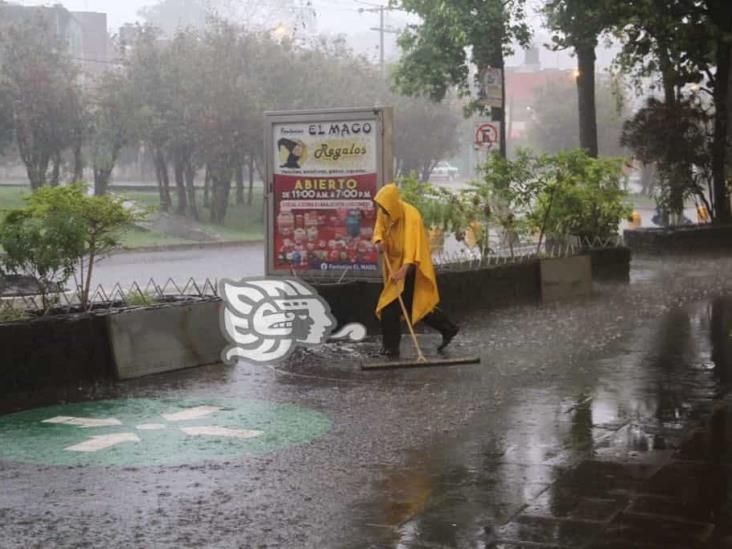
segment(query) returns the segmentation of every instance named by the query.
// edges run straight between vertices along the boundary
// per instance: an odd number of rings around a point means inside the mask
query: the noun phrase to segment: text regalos
[[[352,157],[363,156],[367,154],[367,150],[365,146],[354,143],[349,147],[333,147],[325,143],[315,150],[314,155],[315,159],[320,160],[325,160],[336,161],[344,157]]]

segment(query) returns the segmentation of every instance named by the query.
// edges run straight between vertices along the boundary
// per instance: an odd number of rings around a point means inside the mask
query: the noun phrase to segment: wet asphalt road
[[[234,367],[214,366],[129,382],[86,394],[95,398],[210,399],[253,399],[294,404],[324,414],[332,421],[330,430],[310,442],[271,452],[220,461],[167,466],[56,466],[0,461],[0,547],[521,547],[530,542],[555,547],[693,547],[712,537],[720,517],[718,507],[675,530],[663,521],[612,529],[620,511],[639,502],[630,496],[658,474],[683,444],[688,429],[724,395],[731,377],[732,259],[678,259],[635,259],[631,285],[597,285],[592,301],[542,307],[521,306],[459,318],[463,331],[451,353],[481,352],[482,365],[362,374],[358,369],[362,348],[326,346],[316,352],[300,353],[288,364],[274,369],[246,364]],[[436,343],[433,336],[422,336],[428,348]],[[715,485],[732,486],[724,475]]]
[[[198,282],[225,278],[238,279],[249,276],[256,276],[264,273],[264,244],[254,242],[250,244],[225,247],[204,247],[199,249],[150,252],[133,252],[117,253],[101,260],[95,268],[94,283],[109,288],[118,283],[125,288],[136,282],[143,287],[152,277],[160,286],[171,277],[178,285],[192,278]]]

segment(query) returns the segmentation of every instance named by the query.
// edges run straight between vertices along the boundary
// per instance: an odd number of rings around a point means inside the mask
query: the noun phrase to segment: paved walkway
[[[64,394],[62,400],[82,403],[0,418],[0,467],[0,538],[2,547],[315,547],[319,548],[586,547],[724,547],[730,534],[729,413],[719,405],[732,381],[732,259],[635,260],[630,285],[598,285],[591,301],[541,307],[521,306],[459,318],[463,330],[452,353],[481,352],[483,365],[384,372],[360,372],[363,347],[340,345],[297,354],[290,363],[272,369],[250,364],[208,367]],[[44,456],[21,457],[28,429],[43,422],[47,433],[56,433]],[[84,401],[113,400],[95,404],[84,420]],[[436,345],[436,337],[424,335],[426,348]]]

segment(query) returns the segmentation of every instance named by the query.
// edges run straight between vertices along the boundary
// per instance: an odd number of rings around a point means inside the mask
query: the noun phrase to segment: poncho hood
[[[393,222],[399,219],[403,216],[403,208],[400,195],[398,188],[393,182],[382,187],[378,192],[374,199],[375,202],[387,211]]]

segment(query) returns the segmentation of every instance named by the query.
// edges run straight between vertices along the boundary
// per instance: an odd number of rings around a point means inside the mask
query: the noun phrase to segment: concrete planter
[[[35,319],[28,321],[0,324],[0,394],[48,386],[66,386],[80,382],[91,383],[113,379],[114,371],[105,316],[92,314],[75,314]]]
[[[179,304],[153,308],[120,311],[107,317],[107,328],[117,379],[130,379],[219,362],[221,353],[227,343],[221,332],[219,320],[223,303],[217,300]]]
[[[494,266],[470,271],[443,272],[437,275],[441,298],[441,305],[450,315],[477,310],[493,309],[503,306],[529,302],[538,302],[542,300],[542,261],[534,259],[527,262]],[[343,284],[314,284],[315,288],[330,303],[332,312],[341,325],[358,321],[374,331],[378,330],[378,323],[373,311],[382,287],[381,282],[351,282]],[[578,258],[565,258],[551,261],[575,263],[575,268],[582,272],[582,277],[574,277],[574,282],[581,280],[581,293],[586,296],[592,281],[629,281],[631,253],[628,248],[608,248],[587,251]]]
[[[732,225],[697,225],[672,228],[646,228],[624,231],[624,239],[627,246],[635,253],[658,254],[678,254],[695,253],[726,252],[732,251]]]
[[[542,301],[546,303],[571,299],[590,297],[592,292],[592,260],[589,254],[569,257],[540,260],[541,284],[541,291]]]
[[[164,304],[151,307],[109,311],[88,314],[62,315],[22,322],[0,324],[0,394],[76,384],[127,379],[209,364],[217,363],[226,343],[220,329],[221,300],[211,299]],[[535,259],[526,262],[496,266],[470,271],[443,272],[438,276],[443,308],[451,315],[528,302],[539,302],[546,293],[546,262]],[[359,322],[364,324],[374,333],[378,333],[378,323],[373,312],[382,286],[380,282],[350,282],[342,284],[316,284],[315,288],[330,304],[334,315],[340,324]],[[608,274],[628,273],[630,254],[626,249],[588,251],[584,256],[554,261],[553,266],[567,260],[582,272],[582,277],[569,276],[569,288],[586,293],[589,268],[602,279]]]
[[[19,322],[0,324],[0,394],[37,389],[43,387],[59,387],[132,378],[218,362],[225,343],[220,327],[219,319],[221,300],[213,300],[167,304],[152,307],[90,313],[60,315]]]

